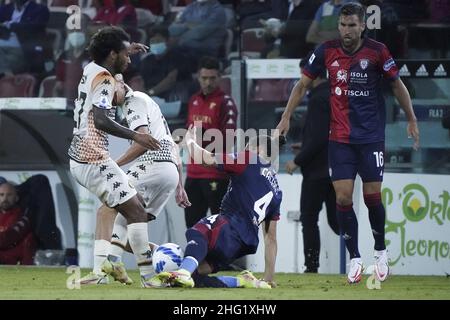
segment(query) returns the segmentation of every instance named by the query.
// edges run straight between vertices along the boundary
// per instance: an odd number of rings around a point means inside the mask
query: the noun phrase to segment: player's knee
[[[133,197],[133,198],[129,200],[123,205],[119,206],[118,210],[127,220],[128,224],[132,223],[136,223],[147,222],[148,220],[147,214],[144,209],[143,207],[138,200],[137,197]]]
[[[191,228],[187,229],[187,230],[185,234],[188,245],[192,241],[193,244],[201,244],[205,243],[206,245],[206,240],[204,235],[199,231],[195,229]]]
[[[377,193],[364,194],[363,197],[364,197],[364,201],[367,207],[372,207],[380,205],[382,203],[381,198],[381,193],[377,192]]]
[[[353,200],[352,201],[352,196],[351,194],[343,193],[339,193],[341,194],[336,194],[336,203],[340,206],[346,206],[351,205]]]

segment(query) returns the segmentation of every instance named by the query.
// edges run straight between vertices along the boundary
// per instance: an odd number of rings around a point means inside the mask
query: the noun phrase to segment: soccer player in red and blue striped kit
[[[317,47],[304,68],[302,77],[293,89],[282,118],[277,127],[283,136],[288,132],[290,118],[293,111],[299,104],[313,81],[323,68],[327,69],[331,85],[330,100],[331,112],[329,142],[329,164],[330,172],[336,194],[338,220],[351,260],[348,276],[348,283],[356,283],[360,281],[363,270],[362,260],[358,248],[358,223],[353,207],[352,198],[355,176],[359,174],[363,182],[364,201],[369,211],[369,218],[375,242],[375,273],[378,280],[384,281],[389,273],[388,258],[385,243],[385,210],[381,200],[381,185],[383,177],[384,164],[383,159],[385,135],[385,105],[381,90],[381,80],[389,81],[394,94],[405,113],[408,121],[407,134],[414,139],[414,150],[419,147],[419,132],[409,93],[399,76],[398,69],[388,49],[384,44],[362,36],[365,26],[365,9],[361,4],[352,2],[344,5],[340,12],[338,26],[340,39],[328,41]]]

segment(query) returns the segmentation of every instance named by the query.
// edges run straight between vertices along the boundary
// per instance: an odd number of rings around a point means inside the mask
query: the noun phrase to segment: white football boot
[[[350,266],[347,279],[348,283],[352,284],[357,283],[361,281],[363,271],[364,271],[363,263],[361,258],[352,258],[350,262]]]
[[[377,279],[381,282],[385,281],[389,274],[389,264],[388,260],[387,249],[379,251],[375,251],[374,255],[375,261],[375,274]]]

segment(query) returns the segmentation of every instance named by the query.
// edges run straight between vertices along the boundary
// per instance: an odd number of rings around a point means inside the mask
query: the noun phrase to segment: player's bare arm
[[[214,154],[206,150],[196,143],[196,128],[192,124],[188,129],[188,130],[185,136],[185,141],[188,151],[190,155],[194,160],[197,164],[201,164],[206,167],[217,166],[216,160]]]
[[[276,128],[280,131],[280,135],[286,135],[289,130],[289,122],[292,114],[295,109],[301,102],[306,94],[307,91],[311,85],[313,80],[305,75],[302,75],[301,79],[298,81],[292,90],[286,107],[283,113],[280,121]]]
[[[143,154],[148,150],[136,142],[133,142],[129,148],[116,160],[116,163],[120,166],[126,165],[127,164],[133,161]],[[142,126],[136,129],[136,131],[140,133],[147,134],[149,134],[147,126]],[[152,137],[156,142],[159,145],[158,141]]]
[[[277,251],[277,236],[276,231],[277,225],[277,221],[271,220],[263,222],[263,229],[265,249],[265,263],[264,280],[269,283],[272,287],[276,287],[274,280],[275,270],[275,266]]]
[[[191,204],[184,188],[183,182],[182,167],[182,162],[180,154],[180,149],[179,147],[176,143],[174,146],[174,151],[176,156],[177,164],[177,168],[179,175],[179,179],[178,184],[175,191],[175,196],[176,202],[179,207],[184,208],[191,206]]]
[[[107,109],[98,108],[94,105],[93,111],[94,117],[94,124],[97,129],[107,132],[109,134],[122,138],[132,140],[141,145],[147,149],[154,150],[158,150],[160,147],[158,141],[154,139],[151,135],[134,131],[122,126],[113,120],[109,118]]]
[[[415,114],[412,105],[411,99],[408,91],[402,80],[399,78],[394,80],[391,85],[393,92],[405,114],[408,121],[407,131],[408,137],[414,139],[414,144],[413,146],[414,150],[418,150],[419,146],[419,131]]]

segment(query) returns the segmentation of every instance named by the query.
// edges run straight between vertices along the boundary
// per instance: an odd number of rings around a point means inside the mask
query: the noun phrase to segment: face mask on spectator
[[[150,46],[150,52],[155,55],[161,55],[165,53],[167,49],[167,46],[165,42],[162,42],[158,43],[152,43]]]
[[[77,48],[82,46],[85,42],[85,34],[82,32],[73,32],[69,34],[68,33],[67,40],[70,45],[71,46]]]

